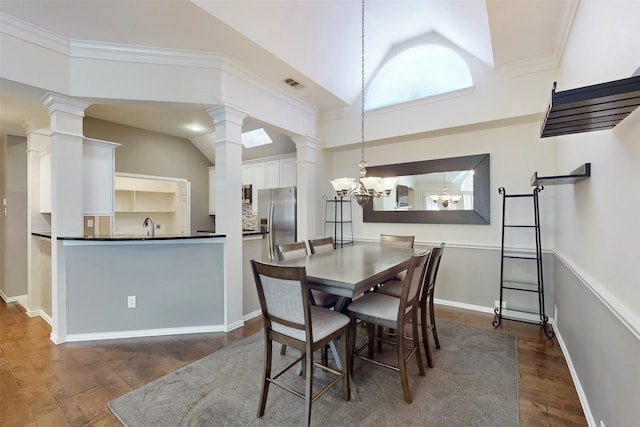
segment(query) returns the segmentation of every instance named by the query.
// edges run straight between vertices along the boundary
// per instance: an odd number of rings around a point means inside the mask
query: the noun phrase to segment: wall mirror
[[[394,177],[397,181],[389,197],[375,199],[363,208],[363,222],[412,223],[470,224],[490,224],[490,158],[489,153],[469,156],[367,167],[368,176]]]

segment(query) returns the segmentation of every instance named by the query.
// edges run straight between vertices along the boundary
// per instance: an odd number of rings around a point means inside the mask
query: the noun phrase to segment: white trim
[[[115,177],[123,177],[136,178],[147,179],[167,181],[176,182],[188,182],[187,178],[179,178],[171,177],[157,176],[140,174],[120,172],[115,172]]]
[[[1,11],[0,14],[0,32],[27,42],[50,50],[68,56],[70,51],[68,39],[55,33],[27,22],[18,19]]]
[[[222,331],[226,332],[229,332],[244,326],[244,319],[243,319],[227,324],[224,330]]]
[[[555,251],[556,258],[573,274],[578,278],[587,289],[591,291],[596,298],[604,304],[611,312],[636,338],[640,340],[640,317],[622,303],[619,299],[614,296],[600,283],[580,268],[561,252]]]
[[[177,335],[216,332],[226,332],[223,325],[208,325],[204,326],[184,327],[138,330],[122,331],[97,333],[77,334],[67,334],[66,339],[60,342],[73,342],[97,340],[119,339],[126,338],[147,337],[154,336]]]
[[[565,359],[566,362],[580,401],[582,406],[583,412],[590,427],[597,427],[597,424],[594,418],[585,393],[571,358],[567,347],[563,339],[559,328],[555,327],[554,329],[555,335]],[[557,319],[557,307],[554,307],[554,315]]]
[[[472,304],[463,303],[459,302],[434,298],[434,303],[437,304],[458,308],[490,314],[494,314],[494,308]],[[524,313],[515,311],[503,310],[504,314],[508,315],[512,318],[521,320],[526,322],[537,321],[539,320],[538,316],[534,314]],[[553,318],[548,318],[548,323],[553,325],[555,323]]]
[[[261,310],[256,310],[256,311],[243,315],[243,321],[248,321],[256,317],[258,317],[262,315],[262,314]]]
[[[28,317],[39,317],[43,319],[49,326],[52,326],[52,318],[45,312],[42,309],[34,310],[24,308],[26,309],[26,313]]]
[[[28,295],[24,294],[11,297],[7,296],[0,288],[0,298],[5,301],[6,304],[10,303],[15,302],[19,304],[25,308],[26,310],[26,304],[28,299]]]
[[[73,58],[111,61],[166,65],[206,68],[221,68],[222,54],[198,51],[161,48],[136,45],[93,41],[87,40],[69,39],[69,56]]]

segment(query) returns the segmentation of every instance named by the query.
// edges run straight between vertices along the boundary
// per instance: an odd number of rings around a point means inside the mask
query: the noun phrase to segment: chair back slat
[[[330,252],[334,250],[334,245],[332,237],[325,237],[327,238],[309,240],[309,246],[311,254],[322,253]]]
[[[296,259],[304,257],[308,255],[306,244],[303,240],[302,242],[297,242],[285,244],[277,245],[276,250],[278,258],[280,261]]]
[[[380,234],[380,243],[382,247],[387,248],[413,248],[414,246],[415,236],[408,236],[392,235]]]
[[[405,285],[406,289],[407,287],[405,300],[407,305],[417,305],[421,290],[422,290],[424,283],[427,262],[431,254],[431,250],[428,250],[418,255],[412,257],[412,267],[410,271],[407,271],[407,277],[404,279],[409,281],[408,285]]]
[[[432,248],[432,253],[428,264],[423,287],[421,299],[425,298],[434,291],[437,276],[439,269],[439,267],[444,249],[446,243],[442,242],[440,246]]]

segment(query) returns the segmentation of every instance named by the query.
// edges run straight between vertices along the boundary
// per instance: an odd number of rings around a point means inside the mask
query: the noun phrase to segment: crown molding
[[[69,39],[70,55],[73,58],[103,60],[122,62],[128,62],[191,67],[206,68],[220,68],[222,63],[222,55],[217,53],[160,48],[136,45],[123,44],[83,40]]]
[[[68,56],[69,54],[69,41],[64,37],[57,34],[16,18],[3,12],[0,12],[0,32],[27,42]]]
[[[508,64],[503,67],[506,75],[510,77],[516,77],[528,74],[558,67],[563,57],[564,51],[579,4],[579,0],[565,2],[566,6],[563,15],[561,19],[561,23],[556,40],[556,44],[553,49],[553,52],[524,60]]]

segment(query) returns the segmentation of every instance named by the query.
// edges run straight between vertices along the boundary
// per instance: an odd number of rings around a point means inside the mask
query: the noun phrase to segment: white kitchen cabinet
[[[246,164],[242,166],[241,173],[241,179],[242,185],[250,185],[252,182],[252,169],[250,164]]]
[[[122,176],[116,176],[115,180],[116,212],[140,212],[144,213],[163,212],[176,212],[176,208],[177,182],[157,179],[151,179]]]
[[[83,142],[83,214],[93,216],[110,216],[114,214],[114,185],[115,163],[115,150],[120,144],[88,138],[85,138]]]
[[[265,189],[266,187],[266,167],[264,162],[260,162],[251,164],[252,172],[252,213],[257,216],[258,210],[258,190]]]
[[[216,183],[215,170],[215,166],[210,166],[212,167],[208,167],[209,185],[209,215],[215,215],[216,205],[215,207],[216,199]]]
[[[290,158],[286,158],[280,159],[280,187],[286,187],[295,186],[297,183],[297,160],[295,156]]]
[[[39,209],[41,213],[51,213],[51,157],[50,148],[48,147],[40,151],[39,168]]]
[[[266,161],[265,165],[266,169],[266,188],[280,188],[280,160],[276,159],[277,160],[272,160]]]

